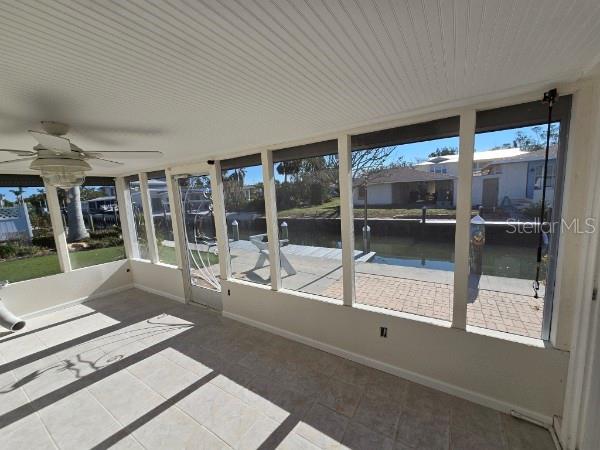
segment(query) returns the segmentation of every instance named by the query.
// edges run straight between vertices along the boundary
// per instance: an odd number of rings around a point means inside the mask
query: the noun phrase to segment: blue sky
[[[458,147],[458,137],[408,144],[398,147],[390,156],[389,161],[392,162],[398,159],[401,154],[404,158],[404,161],[411,162],[421,159],[425,159],[429,153],[433,152],[438,148],[447,146],[454,147]],[[530,127],[483,133],[476,134],[475,145],[475,151],[483,151],[512,141],[517,131],[522,131],[529,135],[534,135]],[[262,170],[260,166],[249,167],[246,174],[246,184],[254,184],[258,182],[262,182]],[[8,200],[14,201],[15,197],[9,190],[13,188],[0,188],[0,194],[4,195]],[[39,188],[25,188],[25,198],[31,195],[37,193]]]

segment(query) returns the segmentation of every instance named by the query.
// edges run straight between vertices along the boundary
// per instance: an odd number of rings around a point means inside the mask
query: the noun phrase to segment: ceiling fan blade
[[[91,157],[86,159],[94,166],[95,165],[102,167],[109,167],[120,166],[124,164],[125,163],[119,162],[97,157]]]
[[[33,156],[37,154],[36,152],[32,151],[23,150],[5,149],[0,149],[0,152],[7,152],[15,154],[19,156]]]
[[[22,158],[18,159],[4,161],[0,161],[0,165],[2,165],[16,163],[24,161],[28,161],[33,160],[37,158],[37,156],[33,156],[33,157]]]
[[[51,151],[63,154],[71,152],[71,145],[69,139],[63,137],[51,135],[46,133],[35,131],[29,130],[29,132],[38,142],[43,148]]]
[[[85,155],[98,158],[103,156],[114,157],[120,159],[140,159],[159,158],[163,156],[162,152],[158,151],[104,151],[100,152],[84,152]]]

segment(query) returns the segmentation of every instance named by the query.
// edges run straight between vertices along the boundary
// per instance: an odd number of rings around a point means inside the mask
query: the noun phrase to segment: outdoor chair
[[[259,257],[255,265],[254,270],[263,267],[266,261],[269,260],[268,241],[266,240],[267,234],[251,235],[250,240],[257,248],[259,253]],[[289,275],[294,275],[297,273],[283,252],[280,252],[280,259],[282,268]],[[280,247],[286,246],[290,243],[288,239],[281,239],[279,242]]]

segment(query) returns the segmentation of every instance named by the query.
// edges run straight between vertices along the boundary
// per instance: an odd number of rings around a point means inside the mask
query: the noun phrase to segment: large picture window
[[[452,319],[453,297],[454,241],[456,222],[456,197],[458,178],[459,117],[445,119],[360,135],[352,136],[352,174],[355,241],[355,281],[356,303],[448,321]]]
[[[76,269],[123,259],[125,255],[119,216],[119,207],[116,196],[114,180],[110,178],[89,177],[81,187],[76,187],[65,190],[58,188],[58,196],[66,232],[70,260],[72,269]]]
[[[467,312],[467,325],[535,338],[548,337],[549,318],[543,319],[550,313],[557,241],[558,241],[562,182],[562,169],[565,165],[566,143],[564,137],[570,106],[570,97],[564,97],[555,105],[553,122],[550,128],[550,145],[548,156],[546,184],[544,189],[544,171],[546,155],[547,107],[542,102],[537,102],[478,112],[472,183],[472,202],[475,211],[471,221],[469,292]],[[543,217],[541,259],[537,297],[533,287],[536,276],[542,197],[545,196],[545,213]]]
[[[61,272],[52,229],[44,185],[41,178],[37,176],[0,175],[0,281],[16,282],[56,274]]]
[[[266,285],[270,284],[270,261],[268,255],[267,231],[266,227],[262,167],[259,154],[247,157],[223,161],[222,168],[223,188],[228,238],[229,242],[231,274],[232,278],[239,279]]]
[[[337,152],[337,141],[333,140],[304,146],[280,150],[273,153],[278,221],[279,226],[281,277],[283,288],[342,300],[342,262],[339,183],[339,162]]]

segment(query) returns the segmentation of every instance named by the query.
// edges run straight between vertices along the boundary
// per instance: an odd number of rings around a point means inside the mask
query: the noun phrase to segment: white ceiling
[[[24,132],[44,119],[71,123],[73,142],[90,151],[150,149],[163,150],[167,162],[199,160],[245,148],[302,138],[445,102],[492,93],[541,82],[576,79],[593,67],[600,57],[600,0],[509,0],[467,1],[459,0],[383,1],[376,0],[168,1],[1,0],[0,5],[0,148],[30,149],[34,141]],[[155,161],[126,162],[129,170],[156,167]],[[21,171],[27,165],[10,167]],[[0,153],[0,160],[12,158]]]

